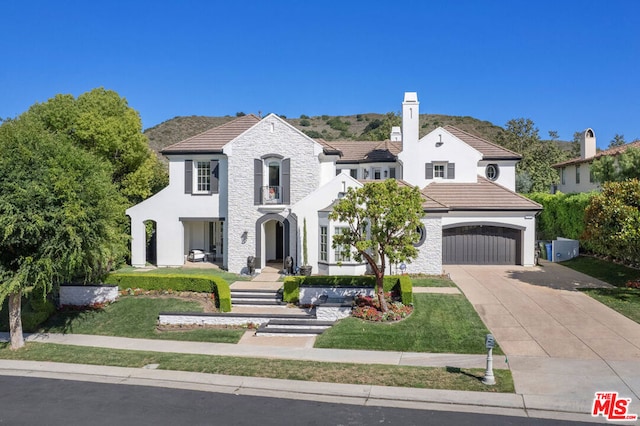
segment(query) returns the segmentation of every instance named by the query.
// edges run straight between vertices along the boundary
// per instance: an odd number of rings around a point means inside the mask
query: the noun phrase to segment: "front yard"
[[[631,268],[615,263],[602,260],[594,257],[585,256],[581,256],[562,263],[562,265],[578,271],[616,286],[616,288],[608,289],[585,289],[581,290],[595,299],[640,324],[640,288],[633,288],[627,287],[627,282],[640,280],[640,270]]]

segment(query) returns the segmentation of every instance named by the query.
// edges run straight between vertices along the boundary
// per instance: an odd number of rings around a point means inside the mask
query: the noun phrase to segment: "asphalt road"
[[[0,376],[0,424],[13,425],[259,425],[384,425],[440,425],[444,424],[467,425],[556,425],[573,423],[536,419],[448,412],[362,406],[260,397],[253,397],[165,388],[109,384],[23,377]]]

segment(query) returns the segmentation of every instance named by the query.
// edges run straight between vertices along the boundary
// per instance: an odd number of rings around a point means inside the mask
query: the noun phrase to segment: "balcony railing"
[[[262,189],[262,196],[263,204],[282,204],[281,190],[281,186],[263,186]]]

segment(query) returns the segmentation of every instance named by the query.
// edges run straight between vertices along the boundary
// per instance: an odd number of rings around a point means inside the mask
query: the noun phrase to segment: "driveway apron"
[[[589,410],[595,391],[616,390],[623,394],[640,398],[640,325],[575,289],[583,287],[606,287],[610,285],[559,265],[547,262],[541,267],[457,265],[446,265],[446,271],[472,304],[506,355],[513,374],[517,392],[528,396],[530,409],[543,402],[548,405],[553,402],[548,397],[565,398],[563,404],[571,400],[575,408]],[[640,403],[635,399],[637,408]]]

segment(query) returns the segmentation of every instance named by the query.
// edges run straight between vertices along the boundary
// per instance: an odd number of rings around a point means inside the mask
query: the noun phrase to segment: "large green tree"
[[[126,100],[113,91],[100,88],[85,93],[75,98],[71,95],[57,95],[46,102],[33,105],[28,112],[39,119],[46,129],[68,139],[78,146],[98,156],[112,165],[112,180],[131,204],[136,204],[156,192],[167,184],[167,174],[155,154],[150,150],[146,136],[142,132],[142,125],[138,112],[129,106]]]
[[[619,182],[630,179],[640,179],[640,148],[628,147],[625,151],[615,156],[602,156],[596,159],[592,162],[591,169],[595,180],[600,183],[611,182]]]
[[[551,166],[568,158],[569,154],[565,151],[561,150],[553,140],[542,141],[539,136],[539,131],[531,119],[519,118],[507,121],[505,132],[500,134],[497,141],[503,146],[522,155],[522,159],[518,164],[516,170],[516,188],[518,192],[526,193],[533,192],[548,192],[552,185],[558,183],[558,172]]]
[[[387,262],[394,263],[409,261],[417,256],[417,250],[414,245],[420,239],[419,230],[422,225],[420,220],[424,214],[422,197],[418,188],[401,185],[394,179],[389,179],[382,182],[371,182],[358,189],[350,188],[345,196],[337,203],[329,217],[333,220],[345,223],[349,226],[340,234],[334,235],[332,245],[342,250],[345,257],[353,256],[360,263],[363,259],[368,263],[376,278],[376,292],[382,312],[386,312],[388,308],[384,296],[383,283]]]
[[[121,258],[126,251],[127,235],[123,232],[124,212],[127,202],[112,182],[113,168],[110,164],[74,144],[66,135],[50,131],[35,114],[28,112],[13,120],[5,121],[0,127],[0,230],[0,304],[8,297],[11,340],[11,347],[15,349],[23,346],[21,315],[21,296],[36,289],[38,294],[46,295],[54,285],[73,280],[91,280],[103,274],[114,260]]]

